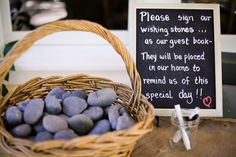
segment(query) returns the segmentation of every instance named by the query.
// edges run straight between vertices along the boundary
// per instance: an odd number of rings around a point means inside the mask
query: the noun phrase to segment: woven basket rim
[[[0,126],[0,138],[3,139],[3,138],[8,141],[11,146],[11,143],[23,143],[22,146],[31,146],[32,151],[39,152],[45,150],[45,145],[47,145],[47,149],[60,149],[62,148],[66,150],[70,150],[76,143],[81,143],[81,140],[88,141],[92,141],[90,140],[97,141],[103,141],[103,138],[108,139],[113,136],[120,135],[126,135],[131,134],[133,137],[133,132],[137,132],[137,134],[137,135],[141,137],[142,135],[151,131],[152,130],[152,126],[153,125],[149,126],[153,119],[152,119],[149,114],[149,120],[148,118],[140,121],[133,126],[127,129],[119,131],[115,131],[106,133],[103,135],[90,135],[82,136],[71,140],[65,141],[67,140],[53,140],[41,142],[37,142],[39,143],[28,141],[30,140],[16,138],[11,135],[4,127]],[[68,77],[59,76],[55,76],[57,77],[51,76],[53,77],[43,78],[37,78],[37,80],[31,79],[33,80],[28,81],[23,85],[21,85],[15,90],[22,90],[19,88],[23,87],[28,84],[31,84],[31,81],[40,82],[45,82],[45,80],[53,78],[60,79],[65,79]],[[125,86],[127,89],[132,91],[132,89],[128,86],[124,84],[111,81],[104,78],[105,82],[115,83],[115,85],[121,86]],[[68,76],[69,78],[77,76],[84,76],[94,78],[90,75],[84,74],[76,74],[78,75],[74,75]],[[151,105],[143,95],[140,101],[144,101],[147,104],[151,106]],[[1,112],[1,120],[3,119],[5,111],[1,109],[0,114]],[[143,133],[142,134],[138,133],[138,129],[139,130]],[[151,108],[150,112],[154,111]],[[0,146],[2,146],[2,144],[0,141]],[[14,91],[12,94],[14,95]]]

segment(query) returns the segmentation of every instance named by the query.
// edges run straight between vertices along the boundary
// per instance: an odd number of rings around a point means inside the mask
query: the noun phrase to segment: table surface
[[[202,119],[200,122],[199,128],[197,133],[199,138],[196,141],[196,145],[193,149],[189,151],[181,150],[176,150],[170,147],[169,141],[171,126],[169,118],[161,118],[160,123],[160,127],[154,127],[153,131],[144,136],[137,144],[132,154],[132,157],[179,157],[236,157],[236,120],[232,119]]]
[[[160,118],[160,127],[154,127],[152,131],[141,138],[138,142],[131,156],[134,157],[187,157],[185,156],[192,157],[236,157],[236,120],[230,119],[231,120],[223,119],[218,120],[216,119],[202,119],[199,126],[197,143],[195,147],[190,151],[180,150],[176,150],[170,147],[169,141],[171,126],[169,118]],[[10,157],[10,155],[6,154],[0,150],[0,157]]]

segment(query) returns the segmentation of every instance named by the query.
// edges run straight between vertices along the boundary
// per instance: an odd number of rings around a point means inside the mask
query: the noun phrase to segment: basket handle
[[[136,67],[132,58],[128,51],[119,39],[113,34],[111,32],[100,25],[96,23],[84,20],[64,20],[62,21],[58,21],[48,24],[42,26],[38,28],[30,33],[16,44],[9,53],[9,54],[1,64],[0,69],[0,83],[2,84],[5,77],[9,71],[15,60],[21,56],[27,50],[38,40],[48,35],[56,32],[65,31],[76,30],[81,31],[92,32],[100,36],[109,42],[117,53],[121,56],[126,66],[126,70],[130,78],[131,83],[134,91],[132,99],[130,101],[131,109],[135,103],[139,103],[140,98],[141,94],[141,83],[139,74],[137,71]]]

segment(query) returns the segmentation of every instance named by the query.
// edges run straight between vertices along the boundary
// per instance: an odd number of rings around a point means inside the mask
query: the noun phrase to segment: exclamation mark
[[[202,88],[200,88],[200,99],[202,99]]]
[[[197,88],[196,90],[196,98],[198,98],[198,94],[199,90]]]

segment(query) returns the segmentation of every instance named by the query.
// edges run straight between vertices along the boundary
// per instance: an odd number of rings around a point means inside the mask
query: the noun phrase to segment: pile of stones
[[[5,113],[5,121],[8,129],[13,136],[19,138],[24,138],[38,142],[55,139],[58,140],[69,140],[80,136],[89,135],[99,135],[111,131],[116,131],[126,129],[134,125],[135,122],[127,111],[125,107],[115,103],[117,96],[116,92],[111,88],[103,88],[94,92],[88,93],[81,90],[66,91],[59,87],[55,87],[49,92],[45,98],[36,98],[23,101],[13,106],[8,107]]]

